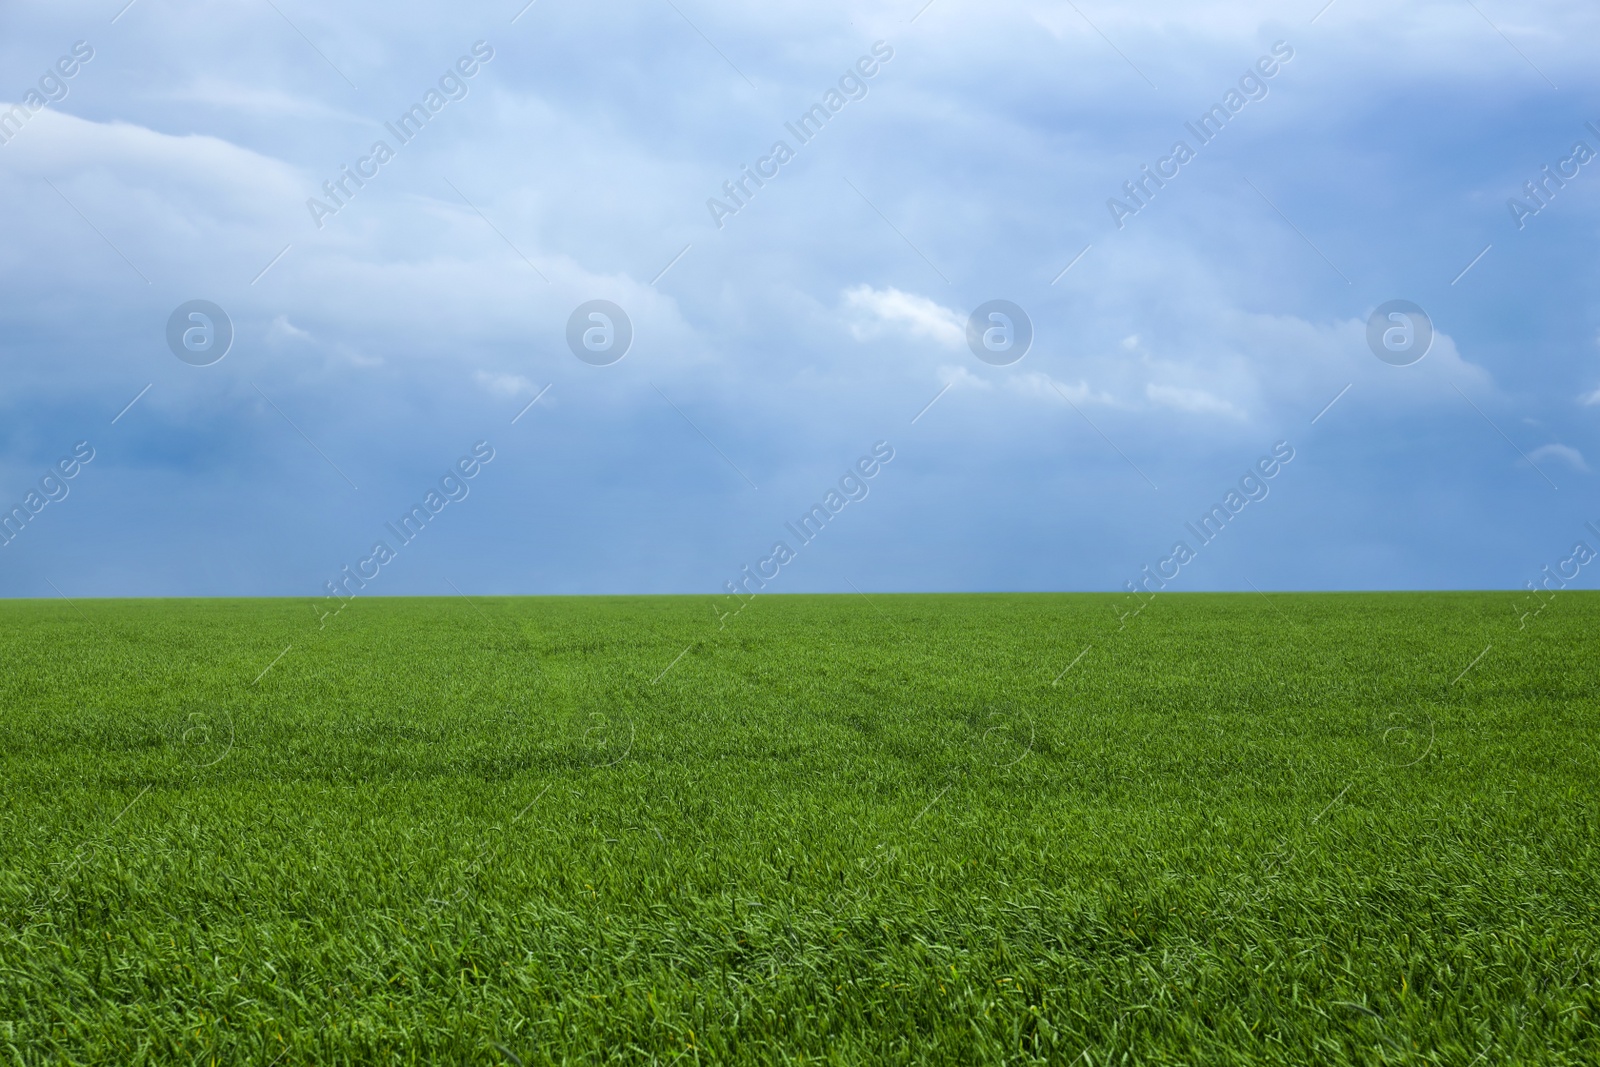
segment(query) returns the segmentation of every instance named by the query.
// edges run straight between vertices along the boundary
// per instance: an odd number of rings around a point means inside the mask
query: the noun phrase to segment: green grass
[[[324,627],[302,601],[10,602],[0,606],[0,1058],[17,1063],[847,1062],[852,1063],[1600,1063],[1600,837],[1597,833],[1600,595],[1563,594],[1519,631],[1513,594],[1163,595],[1119,629],[1118,598],[1077,595],[762,597],[720,631],[705,598],[360,600]]]

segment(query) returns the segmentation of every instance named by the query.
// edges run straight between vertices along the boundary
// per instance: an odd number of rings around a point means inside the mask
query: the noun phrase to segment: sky
[[[0,456],[0,597],[439,595],[998,591],[1518,589],[1560,570],[1564,587],[1595,587],[1578,542],[1600,549],[1600,307],[1600,72],[1593,63],[1600,8],[1575,0],[1062,3],[678,0],[311,4],[304,0],[10,2],[0,12]]]

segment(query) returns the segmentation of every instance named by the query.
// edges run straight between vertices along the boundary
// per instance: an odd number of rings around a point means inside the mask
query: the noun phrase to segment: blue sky
[[[1119,590],[1186,540],[1195,551],[1168,590],[1521,588],[1599,526],[1600,394],[1599,160],[1585,164],[1520,228],[1507,203],[1583,143],[1600,153],[1594,48],[1600,11],[1582,2],[1292,3],[715,3],[700,1],[314,5],[296,0],[229,4],[112,0],[0,7],[0,113],[0,186],[8,205],[0,251],[0,505],[29,513],[0,555],[0,596],[320,595],[481,440],[495,455],[369,582],[364,594],[715,593],[759,562],[877,441],[895,455],[766,586],[766,591]],[[1420,304],[1436,332],[1426,357],[1405,367],[1381,362],[1366,344],[1368,315],[1394,298]],[[979,360],[967,343],[967,317],[992,298],[1023,307],[1034,329],[1030,351],[1006,367]],[[224,359],[196,367],[168,350],[167,319],[192,299],[220,305],[235,333]],[[596,367],[568,349],[568,317],[592,299],[620,305],[634,329],[625,357]],[[1185,531],[1280,441],[1295,455],[1208,545]],[[1277,47],[1291,54],[1207,145],[1187,130]],[[1107,203],[1183,139],[1195,153],[1120,229]],[[782,140],[794,155],[730,217],[707,205]],[[332,215],[307,206],[381,140],[394,154]],[[866,58],[823,130],[804,144],[788,129]],[[36,514],[26,498],[80,441],[95,452]],[[388,127],[444,79],[451,96],[405,144]]]

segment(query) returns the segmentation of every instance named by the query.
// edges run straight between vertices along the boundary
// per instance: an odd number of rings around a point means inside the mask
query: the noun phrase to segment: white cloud
[[[281,89],[246,85],[216,77],[201,77],[188,86],[165,93],[151,95],[151,99],[197,103],[247,114],[278,118],[329,119],[365,126],[372,125],[371,119],[351,112],[332,108],[316,98],[295,94]]]
[[[1235,405],[1203,389],[1148,383],[1145,391],[1147,398],[1157,405],[1195,414],[1215,414],[1241,420],[1246,416]]]
[[[521,375],[500,374],[477,370],[473,376],[475,382],[493,394],[510,397],[535,394],[537,390],[533,382]]]
[[[847,307],[870,316],[874,321],[864,324],[852,324],[852,331],[859,340],[870,336],[883,326],[897,327],[914,337],[926,338],[953,350],[965,343],[965,318],[955,311],[928,298],[890,288],[879,290],[864,284],[848,290],[844,294]]]
[[[1581,453],[1575,448],[1557,443],[1553,443],[1538,447],[1529,453],[1529,460],[1536,463],[1540,460],[1548,457],[1561,460],[1577,471],[1587,473],[1589,469]]]
[[[337,352],[346,359],[352,365],[360,367],[376,367],[384,364],[383,358],[378,356],[370,356],[359,350],[350,346],[340,344]]]
[[[173,135],[124,121],[94,122],[52,108],[39,112],[8,147],[8,171],[56,176],[107,168],[127,183],[153,188],[187,208],[198,198],[226,207],[230,214],[244,210],[259,215],[262,203],[299,202],[308,183],[294,167],[218,137],[200,134]]]
[[[938,370],[938,376],[949,385],[964,388],[974,388],[987,391],[993,389],[993,384],[987,380],[972,373],[969,368],[959,365],[941,365]]]
[[[268,336],[275,340],[310,341],[312,337],[311,333],[292,324],[285,315],[281,314],[274,318],[268,329]]]
[[[1034,372],[1010,378],[1013,389],[1028,395],[1054,400],[1064,397],[1075,404],[1086,403],[1110,406],[1115,403],[1114,398],[1104,391],[1096,392],[1087,381],[1081,380],[1074,383],[1058,382],[1043,373]]]

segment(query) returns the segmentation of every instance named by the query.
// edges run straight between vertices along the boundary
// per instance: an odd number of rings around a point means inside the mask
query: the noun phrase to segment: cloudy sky
[[[1599,100],[1594,56],[1600,10],[1583,1],[1104,2],[572,0],[364,3],[20,0],[0,6],[0,276],[0,506],[13,516],[0,559],[0,596],[321,595],[343,568],[367,568],[366,594],[717,593],[786,543],[794,552],[765,591],[1116,590],[1189,544],[1168,590],[1518,588],[1598,536],[1600,443]],[[806,545],[788,531],[879,443],[893,453]],[[1188,531],[1275,447],[1293,453],[1207,544]],[[992,354],[968,321],[995,299],[1020,307],[1032,344]],[[1423,309],[1378,327],[1433,336],[1422,359],[1376,356],[1368,319],[1394,299]],[[433,498],[443,476],[480,441],[495,457]],[[429,520],[409,544],[389,529],[416,504]],[[575,311],[597,299],[620,307],[626,322],[591,320]],[[226,320],[188,319],[190,301],[210,301]]]

